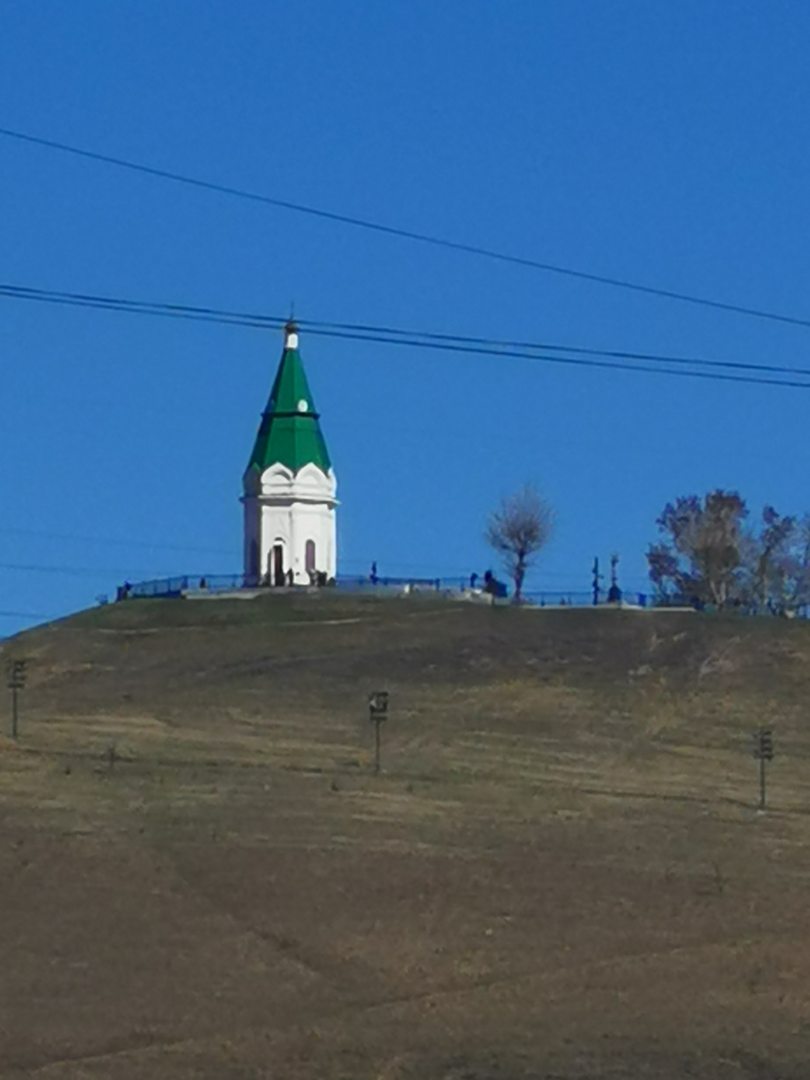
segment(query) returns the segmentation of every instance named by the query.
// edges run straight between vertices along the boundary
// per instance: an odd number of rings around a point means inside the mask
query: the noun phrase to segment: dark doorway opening
[[[284,563],[284,551],[282,543],[276,543],[273,548],[272,553],[272,573],[274,586],[282,586],[285,584]]]

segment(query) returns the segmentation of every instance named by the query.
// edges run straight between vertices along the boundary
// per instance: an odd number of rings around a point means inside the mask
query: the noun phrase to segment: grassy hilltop
[[[810,946],[805,929],[810,871],[810,624],[687,614],[493,609],[436,600],[379,600],[324,593],[217,602],[137,601],[96,609],[4,642],[1,656],[30,659],[18,744],[0,738],[0,1078],[103,1080],[309,1080],[682,1080],[806,1080],[810,1055]],[[756,770],[749,751],[749,732],[762,724],[775,730],[770,812],[756,815]],[[374,777],[366,694],[380,688],[391,692],[391,715],[383,734],[383,776]]]

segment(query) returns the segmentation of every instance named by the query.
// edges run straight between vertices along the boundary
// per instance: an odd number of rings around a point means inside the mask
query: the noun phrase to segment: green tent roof
[[[284,349],[279,367],[251,454],[248,469],[254,468],[261,472],[273,464],[280,463],[296,472],[306,464],[313,463],[327,474],[331,463],[298,348],[288,345]],[[298,334],[294,324],[288,324],[285,330],[285,340],[289,343],[290,334]]]

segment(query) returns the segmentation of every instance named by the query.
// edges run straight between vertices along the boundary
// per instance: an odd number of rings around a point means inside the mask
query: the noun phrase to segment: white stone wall
[[[281,464],[270,466],[260,477],[246,475],[243,501],[245,509],[245,575],[251,575],[255,572],[254,551],[258,554],[259,578],[270,573],[269,582],[275,585],[273,549],[279,543],[283,551],[283,569],[285,574],[292,568],[294,584],[310,584],[306,563],[307,540],[315,544],[315,571],[325,572],[328,577],[335,577],[337,570],[336,530],[336,480],[332,470],[327,477],[315,465],[308,465],[295,474]]]

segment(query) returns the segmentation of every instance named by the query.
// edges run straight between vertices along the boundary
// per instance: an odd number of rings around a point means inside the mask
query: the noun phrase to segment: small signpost
[[[375,760],[374,773],[379,775],[381,766],[381,726],[388,716],[389,693],[385,691],[377,691],[369,694],[369,707],[370,721],[375,725]]]
[[[8,680],[7,685],[11,691],[12,709],[11,736],[16,740],[18,736],[18,695],[20,690],[24,689],[26,681],[26,660],[22,659],[9,661],[7,669]]]
[[[760,729],[753,734],[753,757],[759,761],[760,794],[759,807],[760,811],[764,811],[766,807],[766,762],[772,761],[774,756],[773,741],[773,734],[771,729]]]

